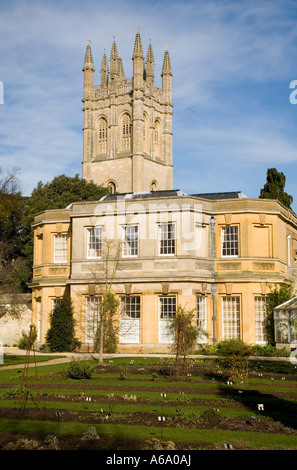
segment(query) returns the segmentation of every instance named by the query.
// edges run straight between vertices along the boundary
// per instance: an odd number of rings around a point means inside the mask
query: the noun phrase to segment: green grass
[[[229,418],[242,417],[248,419],[253,414],[259,419],[283,422],[296,428],[296,415],[291,407],[297,403],[297,392],[296,381],[282,380],[280,375],[271,380],[269,375],[249,378],[245,384],[229,386],[219,377],[213,382],[211,373],[175,381],[160,375],[153,382],[151,373],[137,374],[137,368],[144,367],[153,359],[154,364],[165,363],[158,358],[121,358],[112,360],[111,366],[122,366],[127,375],[127,380],[120,380],[120,371],[113,372],[112,368],[94,376],[88,381],[68,379],[62,372],[66,372],[69,364],[43,365],[38,366],[40,406],[53,411],[53,422],[29,420],[25,414],[23,419],[14,420],[0,419],[0,432],[24,432],[56,434],[58,424],[54,414],[55,410],[71,410],[75,412],[110,412],[109,403],[114,405],[112,416],[139,413],[150,413],[150,423],[161,413],[168,417],[183,416],[182,427],[163,427],[163,439],[179,442],[188,442],[197,445],[220,444],[236,440],[249,442],[253,449],[293,448],[297,450],[297,435],[236,431],[225,431],[218,429],[207,429],[187,428],[187,415],[191,413],[200,416],[204,411],[214,409],[210,406],[194,405],[192,400],[212,400],[220,415]],[[110,423],[96,425],[99,436],[105,436],[146,439],[160,438],[160,427],[151,426],[127,425],[114,424]],[[0,370],[0,383],[6,387],[0,388],[0,397],[20,383],[23,369],[20,364],[20,368],[9,370]],[[59,433],[80,435],[92,424],[68,422],[59,422]],[[13,399],[2,399],[0,401],[0,408],[17,408],[17,402]],[[136,395],[137,400],[132,402],[121,399],[116,404],[116,400],[125,395]],[[83,397],[77,401],[82,392],[87,396],[96,397],[99,401],[86,402]],[[258,402],[265,404],[265,414],[256,411]],[[100,402],[100,397],[105,398],[110,394],[110,403]],[[290,398],[282,399],[278,397],[290,392]],[[65,397],[65,401],[57,401],[57,396]],[[160,392],[165,392],[167,396],[163,401]],[[273,392],[283,393],[277,397],[272,396]],[[209,365],[209,372],[214,371],[215,367]],[[183,395],[179,392],[186,389],[190,390]],[[35,405],[28,401],[27,409]],[[40,356],[44,360],[48,360],[50,356]],[[35,372],[33,367],[30,371],[33,377]],[[145,404],[138,403],[142,399],[146,400]],[[117,386],[119,390],[112,390],[112,386]],[[237,394],[239,390],[243,390],[243,394]],[[238,402],[245,406],[238,407]],[[129,365],[132,359],[134,365]],[[47,398],[41,396],[47,393]],[[125,423],[125,416],[121,417]],[[91,361],[94,365],[97,361]],[[150,390],[144,390],[147,386]],[[177,412],[178,407],[181,411]]]
[[[297,436],[292,435],[274,434],[272,433],[268,434],[255,432],[212,430],[203,429],[171,428],[167,428],[163,427],[162,431],[160,427],[135,426],[105,424],[103,425],[96,425],[97,432],[101,437],[105,437],[139,439],[149,439],[156,438],[160,439],[162,433],[163,440],[170,440],[176,442],[185,442],[195,444],[220,444],[234,442],[250,442],[252,449],[270,449],[283,447],[289,449],[297,449]],[[26,420],[0,419],[0,432],[25,433],[52,434],[68,434],[76,436],[81,436],[92,423],[81,423],[57,422]]]
[[[162,414],[170,416],[186,416],[190,413],[195,413],[198,417],[205,411],[214,409],[207,406],[201,406],[186,404],[180,404],[170,405],[165,402],[162,406],[160,403],[156,404],[151,403],[147,404],[137,404],[137,400],[136,402],[126,402],[114,404],[112,412],[113,415],[121,414],[146,413],[156,414],[156,416]],[[39,409],[45,409],[81,411],[87,410],[96,413],[103,411],[105,413],[110,412],[108,403],[88,402],[82,400],[81,402],[74,402],[46,401],[41,398],[39,404]],[[229,417],[243,417],[250,418],[252,414],[258,418],[256,419],[262,419],[263,416],[255,411],[238,408],[224,407],[219,409],[218,415]],[[18,407],[16,401],[9,399],[0,401],[1,408],[13,409]],[[35,408],[35,404],[31,402],[28,402],[26,408]],[[109,404],[113,404],[112,399]]]

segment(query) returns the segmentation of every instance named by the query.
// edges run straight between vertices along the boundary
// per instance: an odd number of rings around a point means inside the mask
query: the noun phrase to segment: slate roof
[[[197,197],[199,197],[213,200],[222,199],[229,199],[242,198],[247,197],[242,192],[238,191],[234,192],[226,192],[210,193],[192,194],[192,196]]]

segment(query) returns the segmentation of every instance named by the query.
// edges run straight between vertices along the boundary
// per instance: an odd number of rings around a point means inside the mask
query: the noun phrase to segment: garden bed
[[[75,380],[67,378],[66,365],[38,366],[38,381],[27,382],[31,396],[24,402],[13,392],[20,383],[20,371],[1,371],[0,376],[1,383],[0,396],[0,449],[6,449],[9,442],[18,442],[22,445],[20,438],[27,438],[34,447],[49,448],[46,439],[48,435],[55,436],[57,448],[62,449],[140,450],[154,447],[157,443],[172,441],[175,449],[224,449],[231,441],[233,449],[271,449],[280,448],[297,449],[297,374],[295,369],[287,367],[286,376],[278,372],[271,374],[271,363],[267,372],[263,367],[260,375],[256,366],[250,369],[246,383],[228,385],[214,362],[206,364],[198,361],[191,366],[191,375],[172,378],[168,365],[144,364],[133,360],[131,364],[108,364],[104,367],[97,367],[91,378],[87,380]],[[99,439],[83,439],[84,432],[90,428],[96,429]],[[257,409],[259,404],[263,404],[264,410]],[[161,444],[165,450],[167,444]]]

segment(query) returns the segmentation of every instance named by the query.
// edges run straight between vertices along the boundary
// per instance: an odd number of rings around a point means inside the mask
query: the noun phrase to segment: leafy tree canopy
[[[10,172],[6,172],[0,168],[0,292],[10,293],[25,289],[26,291],[26,282],[30,269],[28,264],[22,253],[22,238],[24,213],[23,210],[23,200],[20,189],[17,174],[18,170],[14,169]]]
[[[77,174],[73,177],[69,177],[64,175],[57,176],[50,182],[44,184],[40,181],[37,186],[32,192],[31,197],[24,198],[24,211],[25,215],[24,219],[23,244],[23,251],[31,263],[33,262],[33,232],[31,226],[34,220],[34,216],[38,213],[44,210],[59,209],[64,209],[70,204],[74,202],[98,200],[108,193],[108,189],[82,179]]]
[[[97,200],[107,194],[108,190],[91,182],[79,178],[78,173],[74,177],[70,177],[63,175],[57,176],[50,182],[44,184],[40,181],[37,186],[32,192],[31,197],[26,199],[26,212],[28,216],[32,216],[44,210],[57,209],[61,209],[65,208],[70,204],[74,202]]]
[[[271,168],[267,170],[267,181],[263,187],[260,192],[259,198],[268,199],[275,199],[282,203],[287,208],[291,209],[291,205],[293,201],[293,197],[284,191],[286,179],[284,173],[280,172],[275,168]]]

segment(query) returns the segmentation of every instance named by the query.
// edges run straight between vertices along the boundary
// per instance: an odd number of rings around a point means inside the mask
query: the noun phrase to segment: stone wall
[[[0,342],[2,342],[4,346],[16,346],[24,331],[28,335],[31,322],[32,310],[32,299],[31,294],[18,294],[14,296],[6,295],[0,295]]]

